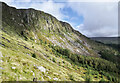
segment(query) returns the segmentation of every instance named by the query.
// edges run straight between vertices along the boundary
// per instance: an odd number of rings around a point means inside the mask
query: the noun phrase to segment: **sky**
[[[118,36],[118,0],[0,0],[6,3],[11,6],[16,7],[18,9],[25,9],[32,8],[46,12],[54,16],[59,20],[67,22],[76,30],[77,30],[84,35],[88,37],[114,37]]]

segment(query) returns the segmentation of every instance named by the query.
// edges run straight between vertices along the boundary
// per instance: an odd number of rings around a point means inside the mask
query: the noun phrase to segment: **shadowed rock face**
[[[17,8],[7,6],[5,3],[1,3],[2,5],[2,16],[3,20],[1,21],[4,21],[9,24],[11,25],[9,21],[11,20],[11,21],[14,27],[16,24],[16,23],[21,27],[25,28],[24,29],[29,27],[30,28],[38,28],[43,29],[47,31],[49,30],[49,32],[54,32],[58,33],[56,32],[60,33],[62,31],[66,32],[67,31],[72,32],[73,29],[72,28],[69,24],[61,21],[58,21],[56,18],[49,14],[45,13],[42,11],[35,10],[31,8],[29,9],[15,9]]]

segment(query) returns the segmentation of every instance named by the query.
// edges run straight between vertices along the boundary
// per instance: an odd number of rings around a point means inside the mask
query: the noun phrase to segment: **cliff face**
[[[70,49],[72,52],[83,55],[94,56],[92,55],[97,56],[97,54],[93,51],[90,49],[90,45],[86,44],[88,43],[82,39],[83,35],[78,32],[75,31],[71,26],[71,25],[65,22],[60,21],[56,19],[56,18],[49,14],[45,13],[42,11],[40,11],[32,9],[18,9],[11,7],[8,6],[4,3],[2,3],[2,23],[4,27],[3,26],[2,30],[7,32],[11,34],[12,33],[16,35],[22,36],[28,39],[29,40],[30,38],[34,39],[34,40],[37,44],[41,38],[42,37],[48,41],[54,44],[55,45],[61,46],[61,47]],[[9,28],[5,28],[5,27],[10,26]]]

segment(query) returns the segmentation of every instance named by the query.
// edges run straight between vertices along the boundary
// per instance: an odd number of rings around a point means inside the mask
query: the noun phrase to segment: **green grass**
[[[80,69],[78,69],[79,66],[74,67],[74,65],[69,61],[63,58],[57,56],[53,54],[52,54],[45,50],[44,46],[36,44],[36,43],[30,41],[26,41],[20,38],[20,37],[16,39],[16,37],[11,37],[5,33],[4,32],[2,33],[5,38],[5,39],[9,39],[10,43],[6,40],[2,41],[3,44],[5,44],[5,47],[0,47],[0,51],[1,51],[3,56],[2,61],[3,59],[3,64],[0,66],[5,69],[2,72],[2,81],[10,81],[14,80],[19,81],[32,81],[34,77],[33,74],[34,71],[35,76],[38,80],[43,81],[51,81],[55,79],[53,78],[58,78],[58,80],[65,81],[63,80],[69,81],[67,80],[84,81],[85,79],[85,77],[82,77],[86,75],[83,73],[88,71],[84,70],[84,67],[80,67]],[[46,69],[46,73],[41,72],[40,70],[35,67],[38,66],[42,66]],[[36,58],[33,58],[32,55],[34,54],[34,50],[35,52]],[[93,80],[100,80],[100,78],[94,79],[93,77]],[[25,46],[29,48],[29,49],[24,48],[23,46]],[[70,75],[69,72],[72,72]],[[12,69],[12,67],[14,68],[16,69]],[[48,50],[51,49],[50,47]],[[34,48],[31,47],[34,46]],[[31,72],[32,70],[33,72]],[[37,66],[34,66],[35,65]]]

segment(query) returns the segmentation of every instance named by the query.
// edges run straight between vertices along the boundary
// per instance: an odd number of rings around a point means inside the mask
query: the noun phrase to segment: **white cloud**
[[[14,2],[31,2],[31,0],[14,0]]]
[[[77,26],[76,29],[79,30],[83,28],[84,28],[84,24],[81,24]]]
[[[30,8],[31,7],[39,10],[42,10],[43,11],[51,14],[60,20],[63,20],[65,18],[63,17],[67,17],[63,14],[62,13],[60,10],[63,8],[64,8],[65,4],[61,3],[54,3],[53,0],[48,0],[50,1],[45,1],[42,3],[35,3],[31,4]]]
[[[117,3],[100,2],[95,2],[91,3],[93,2],[89,3],[91,2],[81,3],[83,2],[78,3],[74,2],[76,3],[72,2],[74,3],[69,3],[69,7],[70,7],[76,12],[80,15],[83,15],[84,19],[84,23],[83,21],[84,27],[81,27],[81,24],[79,27],[79,31],[85,35],[88,36],[109,36],[118,35],[118,16],[117,16],[118,14]],[[78,30],[78,27],[75,28]]]
[[[67,0],[70,2],[118,2],[120,0]]]
[[[0,0],[0,1],[8,3],[9,2],[31,2],[31,0]]]
[[[15,1],[13,0],[0,0],[2,2],[6,2],[6,3]]]

